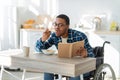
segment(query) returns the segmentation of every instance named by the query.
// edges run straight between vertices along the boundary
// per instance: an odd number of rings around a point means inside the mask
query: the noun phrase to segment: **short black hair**
[[[61,14],[56,17],[57,18],[61,18],[65,20],[66,21],[66,25],[70,25],[70,20],[68,16],[64,14]]]

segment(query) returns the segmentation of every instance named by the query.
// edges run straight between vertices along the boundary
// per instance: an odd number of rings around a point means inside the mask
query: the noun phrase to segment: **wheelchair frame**
[[[106,41],[104,42],[102,47],[96,46],[98,47],[93,48],[93,51],[95,55],[96,61],[96,70],[89,72],[91,73],[90,76],[84,77],[84,80],[100,80],[104,80],[106,73],[107,72],[103,71],[103,69],[108,68],[109,68],[112,74],[112,78],[114,78],[111,80],[116,80],[116,77],[114,71],[110,65],[105,63],[104,62],[104,47],[106,43],[110,44],[110,42],[108,41]],[[91,78],[92,78],[93,79],[91,79]]]

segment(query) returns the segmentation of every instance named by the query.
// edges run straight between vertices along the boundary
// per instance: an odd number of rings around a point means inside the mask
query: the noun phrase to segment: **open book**
[[[72,43],[59,43],[58,46],[58,57],[59,57],[63,58],[61,57],[66,58],[70,58],[76,56],[78,56],[80,53],[87,52],[82,50],[86,50],[84,48],[84,40],[82,41],[80,41]]]

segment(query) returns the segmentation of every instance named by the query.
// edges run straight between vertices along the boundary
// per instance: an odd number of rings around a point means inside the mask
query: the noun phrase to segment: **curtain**
[[[0,50],[4,50],[9,49],[18,48],[18,31],[16,19],[16,7],[6,6],[2,6],[0,9]]]

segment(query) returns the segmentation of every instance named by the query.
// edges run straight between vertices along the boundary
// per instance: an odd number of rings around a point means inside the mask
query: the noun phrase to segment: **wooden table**
[[[31,53],[29,57],[24,57],[24,56],[20,50],[14,50],[10,51],[4,51],[0,52],[0,65],[7,66],[11,66],[23,69],[29,69],[36,70],[42,72],[46,72],[59,74],[73,77],[80,75],[93,70],[97,67],[95,67],[96,65],[96,59],[94,58],[88,58],[90,57],[84,58],[58,58],[57,55],[48,55],[35,53]]]

